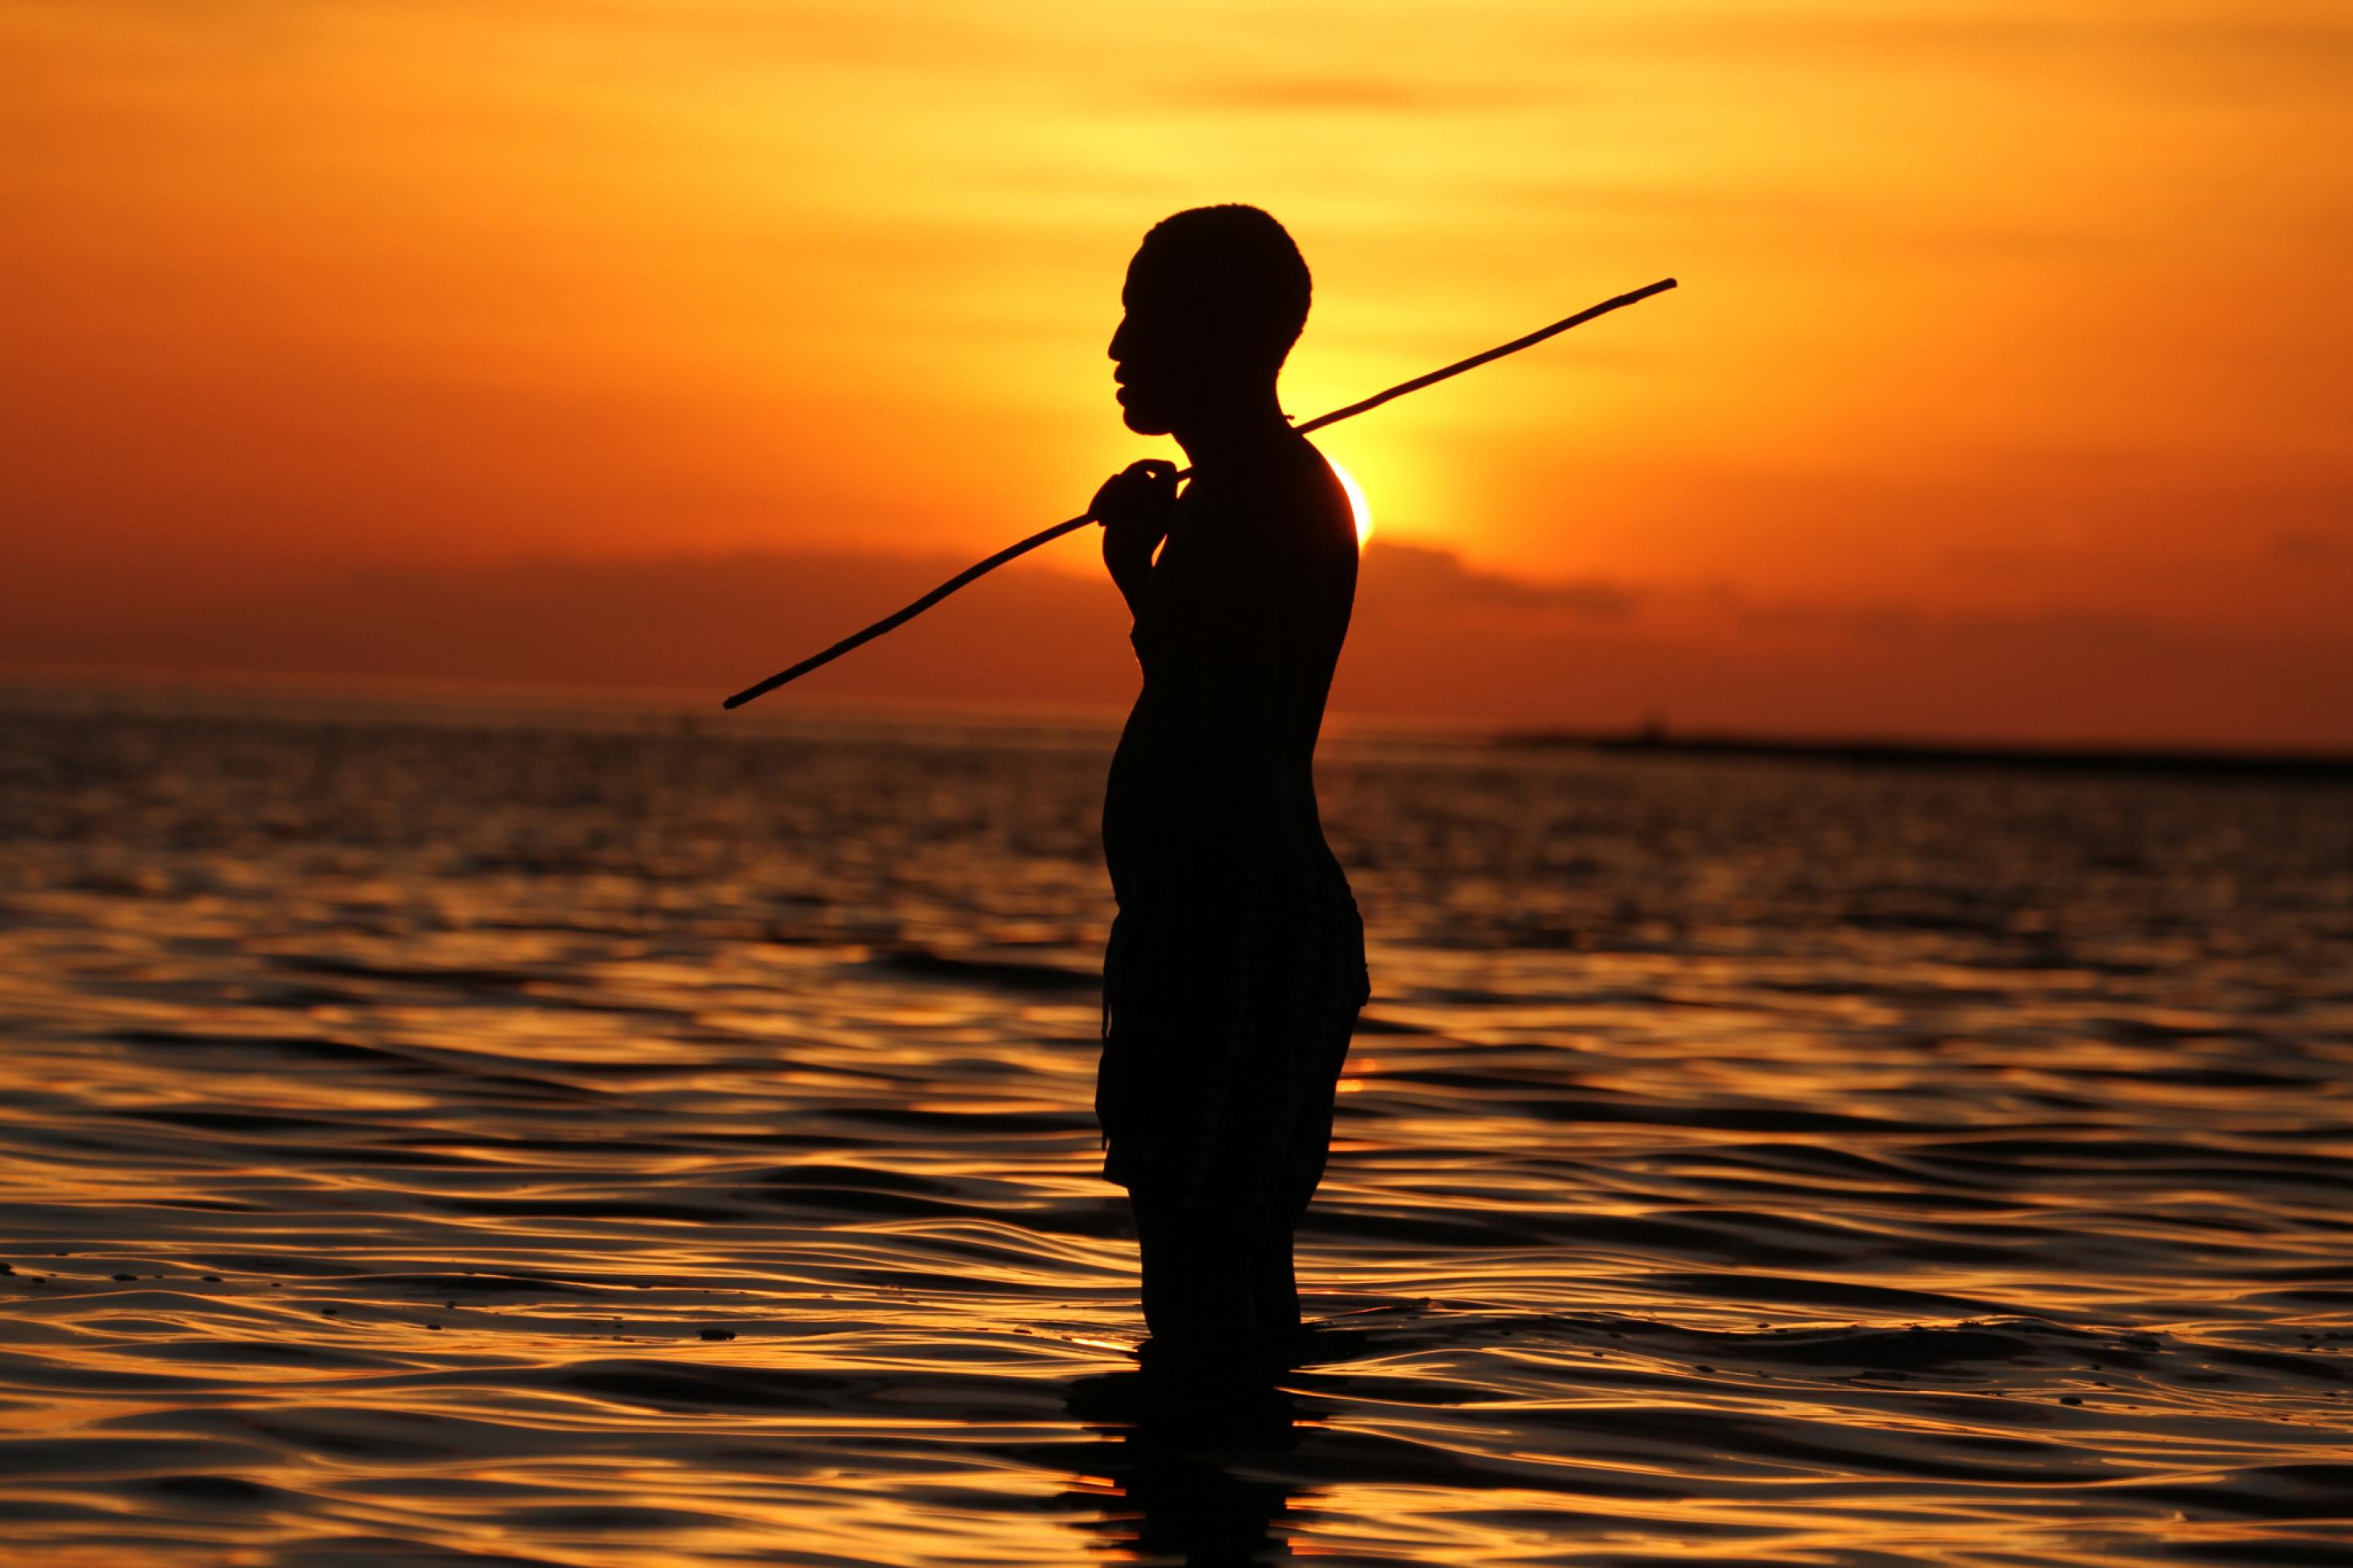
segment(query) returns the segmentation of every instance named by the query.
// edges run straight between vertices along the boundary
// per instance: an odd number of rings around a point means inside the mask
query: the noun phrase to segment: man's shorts
[[[1370,995],[1361,918],[1344,878],[1245,874],[1215,893],[1120,910],[1105,954],[1103,1042],[1095,1105],[1105,1140],[1104,1178],[1252,1228],[1295,1226],[1324,1174],[1331,1134],[1335,1088],[1356,1019]]]

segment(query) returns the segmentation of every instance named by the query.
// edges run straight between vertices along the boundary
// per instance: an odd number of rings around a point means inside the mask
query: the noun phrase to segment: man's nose
[[[1120,326],[1116,329],[1107,347],[1107,355],[1115,361],[1124,358],[1124,342],[1126,332],[1126,323],[1124,318]]]

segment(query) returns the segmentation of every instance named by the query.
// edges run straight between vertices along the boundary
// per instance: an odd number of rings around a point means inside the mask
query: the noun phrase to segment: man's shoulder
[[[1205,530],[1269,549],[1308,549],[1345,540],[1354,548],[1353,510],[1335,473],[1321,453],[1303,438],[1279,458],[1240,473],[1229,472],[1199,488],[1194,515],[1201,519]]]

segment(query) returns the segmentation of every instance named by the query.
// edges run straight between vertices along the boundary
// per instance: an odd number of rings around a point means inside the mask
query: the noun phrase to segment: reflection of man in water
[[[1151,230],[1127,269],[1122,322],[1110,343],[1126,426],[1141,434],[1173,434],[1195,468],[1180,498],[1171,463],[1140,461],[1106,483],[1095,500],[1106,565],[1135,617],[1131,637],[1145,679],[1111,768],[1103,815],[1104,847],[1119,909],[1105,957],[1103,1049],[1096,1102],[1106,1142],[1105,1178],[1129,1189],[1142,1257],[1144,1315],[1156,1342],[1199,1346],[1294,1329],[1300,1319],[1291,1240],[1325,1165],[1336,1078],[1367,987],[1361,924],[1345,877],[1322,836],[1311,765],[1325,700],[1350,616],[1358,562],[1351,508],[1332,469],[1279,410],[1275,378],[1309,309],[1310,275],[1289,235],[1258,208],[1228,205],[1177,213]]]

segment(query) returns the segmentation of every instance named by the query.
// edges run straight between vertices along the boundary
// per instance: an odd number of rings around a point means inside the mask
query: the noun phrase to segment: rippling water
[[[42,1562],[1059,1564],[1093,1561],[1524,1563],[2347,1563],[2353,1548],[2353,792],[2329,786],[1616,758],[1369,738],[1326,742],[1325,815],[1371,929],[1375,997],[1353,1049],[1330,1169],[1300,1247],[1318,1358],[1269,1387],[1195,1398],[1137,1368],[1133,1249],[1091,1116],[1099,948],[1110,910],[1093,835],[1110,732],[1081,725],[765,721],[16,694],[0,722],[0,1037],[6,1044],[0,1199],[0,1549]]]

